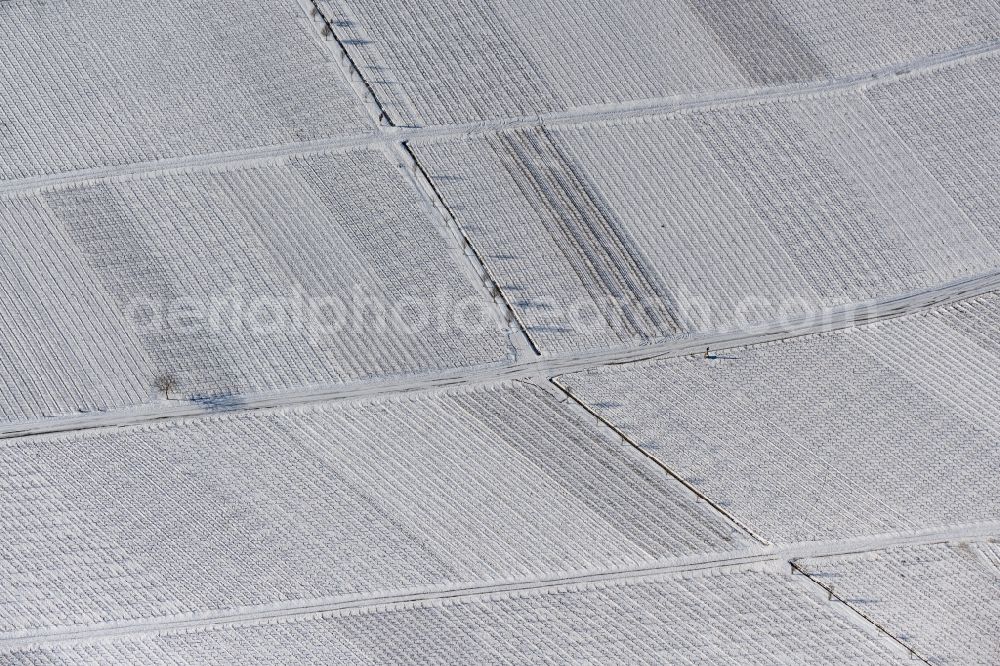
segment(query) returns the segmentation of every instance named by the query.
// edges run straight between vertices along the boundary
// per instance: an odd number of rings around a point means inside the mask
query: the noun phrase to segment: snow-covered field
[[[605,438],[546,392],[517,383],[458,390],[439,394],[266,414],[223,415],[201,420],[5,442],[0,449],[0,467],[5,477],[0,552],[0,634],[19,635],[34,630],[159,617],[331,597],[374,597],[392,592],[551,577],[556,574],[634,566],[661,558],[739,549],[750,541],[631,447]]]
[[[452,235],[423,210],[419,197],[380,152],[355,151],[224,169],[155,175],[66,187],[37,194],[0,199],[0,220],[8,239],[0,248],[0,325],[3,332],[0,419],[10,422],[59,414],[127,407],[158,399],[153,382],[165,373],[178,380],[172,398],[216,398],[276,389],[507,361],[511,352],[500,316],[474,279]]]
[[[723,574],[647,579],[464,600],[410,604],[375,610],[352,611],[277,623],[257,623],[202,632],[132,637],[112,643],[91,641],[12,653],[13,663],[34,665],[96,663],[187,664],[191,663],[290,664],[343,663],[373,664],[396,663],[539,663],[745,664],[749,666],[854,664],[859,665],[906,664],[905,653],[885,637],[840,615],[832,604],[792,576],[765,570],[747,570]]]
[[[575,2],[302,0],[131,3],[106,0],[0,0],[0,665],[519,663],[777,664],[1000,663],[1000,525],[1000,0],[639,0]]]
[[[823,0],[759,1],[678,0],[669,2],[586,0],[569,3],[498,0],[477,3],[460,0],[415,4],[399,0],[379,4],[363,0],[322,0],[321,5],[335,22],[338,34],[391,116],[399,125],[456,123],[558,111],[570,107],[627,102],[649,98],[709,94],[729,90],[837,79],[898,66],[918,59],[996,38],[1000,27],[1000,4],[996,1],[941,0],[929,3],[870,0],[830,3]]]
[[[1000,295],[994,294],[940,310],[840,332],[797,338],[778,343],[727,349],[710,354],[600,368],[558,378],[559,383],[754,533],[771,542],[790,542],[913,530],[927,527],[995,519],[1000,513],[1000,496],[995,492],[1000,468],[1000,335]]]
[[[919,157],[938,185],[970,221],[987,231],[986,238],[994,250],[1000,250],[1000,223],[997,212],[1000,207],[1000,190],[994,181],[1000,166],[1000,85],[1000,55],[994,54],[967,65],[945,69],[932,76],[916,77],[870,90],[867,96],[882,113],[895,134],[904,138],[907,148]]]
[[[143,4],[110,0],[3,0],[0,12],[0,181],[66,171],[300,141],[367,131],[372,125],[341,72],[334,52],[325,43],[296,1],[261,0],[251,5],[235,0],[191,3],[183,0],[163,0]]]
[[[799,566],[846,603],[888,631],[931,663],[989,666],[1000,663],[1000,642],[997,638],[997,627],[1000,616],[1000,539],[894,548],[844,556],[811,559],[797,562]]]
[[[928,286],[1000,266],[1000,225],[987,175],[1000,169],[1000,120],[997,115],[1000,59],[992,56],[902,82],[828,96],[731,105],[622,122],[521,129],[463,139],[416,143],[416,150],[455,215],[543,351],[560,352],[585,346],[602,347],[681,333],[734,328]],[[920,116],[919,133],[906,129]]]

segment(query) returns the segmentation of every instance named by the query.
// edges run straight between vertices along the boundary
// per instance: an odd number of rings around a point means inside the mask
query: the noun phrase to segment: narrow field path
[[[1000,270],[938,285],[933,288],[896,295],[880,300],[854,303],[807,316],[773,322],[750,329],[718,332],[666,339],[638,346],[585,350],[574,353],[525,357],[510,365],[465,368],[443,372],[392,379],[355,382],[337,385],[322,385],[262,394],[234,396],[228,406],[212,408],[193,402],[161,402],[116,412],[77,414],[0,426],[0,439],[6,439],[73,431],[137,425],[161,420],[202,417],[216,413],[276,409],[333,401],[366,400],[406,393],[521,379],[546,379],[601,366],[633,362],[662,357],[673,357],[701,353],[708,347],[716,351],[848,328],[913,314],[1000,289]]]
[[[763,569],[799,576],[793,562],[800,558],[842,555],[899,546],[924,545],[954,541],[982,539],[1000,535],[1000,521],[973,524],[935,528],[905,533],[882,534],[839,540],[756,547],[735,551],[655,561],[636,567],[616,569],[598,569],[570,575],[560,574],[504,582],[462,586],[443,586],[421,591],[385,592],[339,597],[306,599],[244,608],[147,619],[131,622],[102,623],[37,631],[0,634],[0,654],[58,644],[76,644],[119,638],[256,625],[292,620],[302,620],[439,602],[445,600],[467,601],[501,599],[517,594],[553,592],[582,589],[604,584],[638,581],[649,578],[680,577],[708,571],[718,572]]]
[[[245,167],[323,153],[359,149],[391,150],[396,144],[419,140],[456,138],[486,134],[506,129],[594,123],[754,103],[764,101],[821,96],[917,76],[933,70],[972,60],[1000,51],[1000,40],[991,40],[952,51],[920,58],[880,70],[825,81],[676,97],[654,98],[620,103],[573,108],[550,113],[461,124],[417,127],[399,127],[388,124],[388,118],[375,107],[374,118],[381,124],[368,133],[306,142],[299,142],[161,160],[79,170],[0,182],[0,196],[10,196],[70,187],[108,180],[132,179],[162,173],[193,172]],[[367,106],[372,106],[365,83],[347,74]]]

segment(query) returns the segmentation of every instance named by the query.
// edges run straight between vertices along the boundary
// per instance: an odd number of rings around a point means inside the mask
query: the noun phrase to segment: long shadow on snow
[[[222,394],[216,395],[191,396],[190,401],[200,406],[208,411],[226,411],[236,409],[242,406],[244,402],[240,396],[233,394]]]

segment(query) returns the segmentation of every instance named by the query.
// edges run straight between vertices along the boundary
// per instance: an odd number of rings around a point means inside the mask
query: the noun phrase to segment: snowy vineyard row
[[[461,141],[417,143],[414,151],[542,352],[568,351],[750,325],[942,283],[953,278],[996,269],[1000,262],[995,194],[986,184],[998,161],[996,117],[989,112],[1000,80],[997,57],[984,57],[965,65],[847,95],[756,104],[617,123],[517,130]],[[81,411],[117,409],[149,402],[159,376],[174,377],[177,396],[210,400],[246,393],[501,362],[509,358],[503,323],[488,296],[475,287],[453,238],[424,212],[418,196],[382,153],[358,151],[253,165],[107,181],[3,199],[0,218],[10,238],[0,270],[9,286],[0,296],[8,344],[0,351],[8,368],[0,416],[10,422]]]
[[[251,6],[235,0],[193,3],[182,0],[165,0],[149,4],[117,3],[104,0],[13,0],[0,5],[0,124],[4,139],[0,153],[0,181],[60,172],[310,140],[369,131],[373,128],[342,74],[330,50],[319,39],[314,25],[295,0],[263,0]]]
[[[993,294],[937,311],[848,330],[763,345],[735,348],[698,356],[607,367],[561,377],[557,381],[641,447],[756,534],[771,542],[796,542],[900,531],[994,519],[1000,511],[1000,498],[993,490],[1000,463],[1000,407],[995,399],[1000,393],[1000,295]]]
[[[1000,27],[1000,4],[995,0],[972,3],[948,0],[930,5],[882,0],[860,0],[832,5],[814,0],[774,3],[680,1],[664,3],[591,1],[569,5],[557,2],[435,3],[431,6],[326,0],[320,4],[365,80],[397,125],[444,124],[522,116],[583,106],[832,80],[898,66],[925,56],[960,50],[995,39]],[[337,50],[324,43],[306,2],[269,0],[251,6],[231,0],[193,4],[173,0],[138,6],[97,0],[7,0],[0,11],[0,60],[17,65],[0,68],[0,121],[5,128],[4,150],[0,154],[0,181],[78,170],[373,132],[375,128],[342,72]]]
[[[766,2],[683,0],[667,2],[589,0],[582,2],[499,0],[473,3],[457,0],[418,5],[400,0],[378,3],[361,0],[324,0],[320,4],[337,25],[344,44],[396,124],[447,124],[538,114],[572,107],[701,94],[766,86],[830,80],[890,68],[923,57],[995,39],[1000,29],[1000,2],[947,0],[930,3],[898,2],[894,0],[855,0],[833,4],[817,0]]]
[[[15,421],[57,414],[128,407],[155,399],[155,379],[167,374],[176,381],[171,398],[215,398],[264,391],[507,361],[508,343],[493,303],[469,280],[453,238],[424,214],[416,194],[381,153],[361,151],[291,160],[284,164],[106,182],[5,200],[0,208],[0,223],[9,240],[0,250],[0,320],[5,331],[0,419]]]
[[[84,641],[80,644],[19,651],[10,656],[20,665],[41,666],[82,663],[103,664],[140,663],[161,666],[196,663],[285,664],[481,663],[512,664],[588,663],[699,664],[739,663],[747,666],[853,664],[864,666],[909,663],[889,639],[846,619],[801,576],[750,570],[720,575],[657,579],[465,600],[411,604],[391,608],[308,617],[280,623],[257,623],[189,632],[139,635],[110,642]]]
[[[649,460],[621,442],[606,438],[543,390],[519,383],[421,396],[262,414],[244,412],[170,424],[15,440],[0,446],[0,468],[9,506],[0,516],[0,598],[0,636],[13,637],[41,629],[178,616],[199,611],[353,595],[368,597],[408,590],[541,578],[587,570],[632,567],[665,558],[739,549],[750,542]]]
[[[996,538],[987,540],[895,548],[851,555],[797,561],[797,566],[838,597],[932,663],[959,663],[974,666],[988,666],[1000,662],[1000,642],[996,641],[997,619],[1000,614],[1000,542]]]
[[[990,178],[1000,167],[1000,125],[995,111],[1000,83],[1000,58],[994,55],[901,81],[836,95],[735,105],[622,122],[519,129],[475,138],[416,142],[413,148],[543,353],[619,344],[676,334],[740,328],[836,306],[929,287],[962,276],[995,270],[1000,266],[1000,200]]]

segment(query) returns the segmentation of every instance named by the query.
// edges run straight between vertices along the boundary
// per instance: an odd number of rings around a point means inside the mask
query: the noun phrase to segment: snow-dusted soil
[[[796,563],[813,578],[828,588],[845,603],[886,630],[930,663],[990,666],[1000,663],[1000,642],[997,635],[1000,612],[1000,539],[988,539],[886,549],[844,556],[803,560]]]
[[[817,0],[771,2],[682,0],[670,2],[587,0],[570,3],[513,1],[467,2],[460,0],[415,4],[400,0],[378,3],[367,0],[324,0],[319,4],[331,18],[341,40],[397,125],[444,124],[543,113],[565,108],[826,80],[880,69],[925,56],[996,38],[1000,27],[1000,4],[993,0],[972,3],[961,0],[918,3],[889,0],[855,0],[833,4]]]
[[[388,663],[560,663],[739,664],[767,666],[775,664],[851,664],[866,665],[907,663],[904,652],[889,639],[844,615],[801,576],[793,576],[764,568],[721,574],[642,579],[518,594],[413,604],[300,618],[282,623],[251,623],[190,633],[132,636],[112,642],[84,641],[16,652],[8,656],[13,664],[140,663],[155,665],[185,663],[296,664],[335,663],[383,664]]]
[[[340,71],[335,55],[320,38],[316,28],[296,1],[262,0],[251,5],[233,0],[191,3],[183,0],[160,0],[148,4],[107,0],[3,0],[0,9],[0,181],[71,170],[305,140],[366,131],[373,127]]]
[[[996,183],[996,175],[1000,167],[1000,84],[1000,55],[994,52],[973,65],[942,69],[934,76],[912,77],[870,90],[867,96],[882,113],[895,134],[905,138],[906,145],[922,162],[947,195],[973,223],[988,231],[986,239],[994,249],[1000,250],[1000,190]]]
[[[375,597],[398,591],[545,577],[596,568],[635,567],[661,558],[740,549],[752,542],[632,447],[604,437],[574,412],[537,387],[512,383],[440,393],[267,414],[239,413],[183,422],[5,442],[0,450],[4,478],[0,552],[0,637],[10,639],[46,630],[189,614],[315,598]]]
[[[943,284],[930,289],[894,295],[880,300],[856,303],[801,317],[772,321],[758,327],[713,332],[702,335],[663,339],[650,344],[621,346],[600,350],[584,349],[571,353],[541,356],[523,353],[511,364],[496,364],[489,367],[460,367],[448,370],[377,378],[330,385],[308,385],[250,395],[244,394],[227,401],[193,400],[162,400],[120,410],[90,412],[13,422],[0,426],[0,439],[115,427],[204,415],[220,410],[264,410],[328,402],[416,393],[443,388],[481,385],[503,381],[532,381],[604,366],[638,362],[654,358],[678,357],[703,352],[706,347],[719,348],[759,344],[848,328],[862,324],[888,320],[973,298],[1000,289],[1000,270]]]
[[[1000,170],[996,89],[1000,89],[1000,57],[986,56],[900,82],[812,98],[770,100],[619,122],[518,129],[462,140],[415,142],[415,149],[458,221],[467,232],[541,350],[557,352],[714,329],[737,327],[930,285],[1000,266],[1000,229],[987,174]],[[924,114],[917,133],[908,130],[912,117]]]
[[[926,313],[854,329],[763,345],[730,348],[704,355],[600,368],[557,378],[557,382],[755,534],[771,542],[803,541],[994,519],[1000,511],[1000,498],[995,491],[1000,468],[1000,403],[1000,295],[994,294]]]
[[[0,251],[0,332],[3,336],[0,419],[11,422],[51,415],[129,407],[156,399],[154,379],[165,372],[178,380],[171,397],[211,399],[239,394],[508,361],[510,352],[503,322],[481,287],[475,284],[453,236],[425,211],[423,202],[382,152],[356,151],[287,159],[282,163],[99,182],[0,199],[0,222],[8,236]]]
[[[930,656],[938,662],[995,663],[1000,413],[1000,249],[997,205],[1000,6],[996,1],[803,0],[545,3],[318,0],[113,5],[103,0],[0,0],[0,664],[526,663],[883,664]],[[153,388],[168,373],[175,381],[165,400]]]

